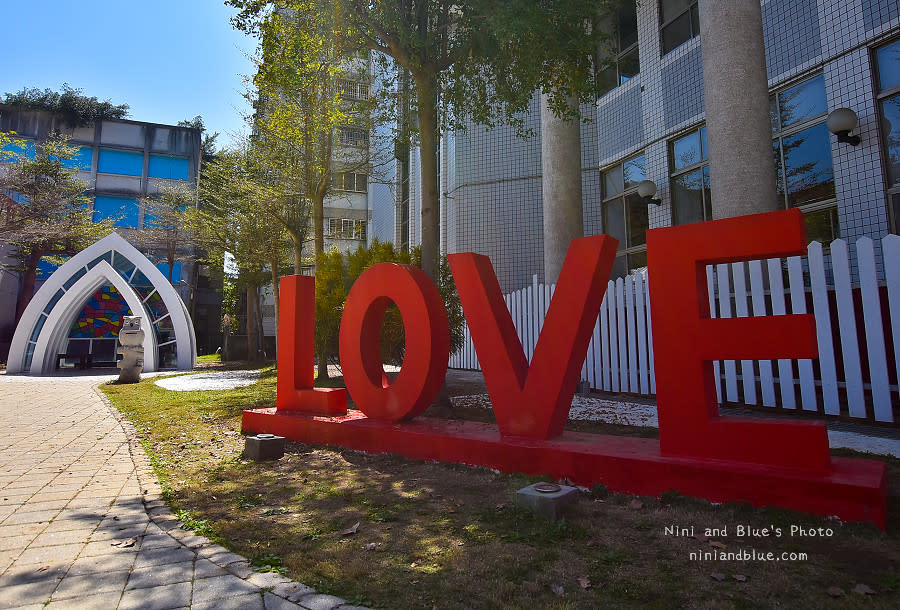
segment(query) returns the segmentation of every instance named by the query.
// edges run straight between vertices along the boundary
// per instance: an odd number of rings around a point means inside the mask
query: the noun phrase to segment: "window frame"
[[[875,96],[878,129],[879,133],[879,149],[882,166],[885,194],[885,203],[887,208],[890,230],[892,234],[900,234],[900,183],[891,185],[889,154],[886,140],[887,136],[882,127],[884,119],[884,102],[892,98],[900,97],[900,82],[893,86],[883,90],[881,88],[881,69],[878,59],[878,51],[891,45],[900,43],[900,38],[894,38],[870,48],[871,58],[871,64],[873,68],[873,88]]]
[[[688,223],[677,222],[676,209],[674,198],[674,182],[682,176],[700,170],[702,181],[703,177],[703,170],[709,168],[708,144],[705,148],[703,143],[707,140],[703,133],[706,128],[706,124],[702,123],[690,129],[681,133],[667,141],[667,151],[669,167],[669,181],[670,193],[672,193],[670,205],[671,211],[671,226],[681,226]],[[674,151],[676,142],[693,134],[697,134],[700,146],[700,160],[675,170],[675,160]],[[711,189],[702,188],[701,193],[703,197],[702,206],[703,222],[712,220],[712,202]]]
[[[818,72],[812,75],[806,74],[801,78],[793,80],[780,86],[770,93],[770,109],[773,101],[778,124],[772,126],[772,138],[773,146],[778,142],[778,156],[776,170],[776,188],[779,181],[783,181],[783,193],[777,195],[780,201],[780,209],[799,209],[805,217],[809,214],[831,209],[838,211],[838,201],[836,185],[836,178],[834,174],[834,160],[829,131],[828,157],[832,167],[832,178],[835,188],[834,195],[828,199],[791,206],[789,202],[789,192],[786,177],[786,169],[784,155],[784,139],[789,138],[814,127],[825,124],[829,112],[827,94],[824,103],[824,109],[820,114],[804,119],[785,128],[781,124],[781,112],[780,95],[788,90],[804,83],[820,77],[824,79],[823,72]],[[840,225],[834,239],[840,238]]]
[[[601,74],[610,73],[614,78],[614,83],[600,94],[601,96],[614,90],[636,77],[640,74],[640,59],[639,40],[637,24],[637,9],[636,4],[628,4],[635,9],[635,38],[634,42],[623,48],[621,34],[621,8],[615,11],[615,15],[614,36],[613,36],[616,53],[614,58],[611,59],[608,66],[599,71]],[[632,53],[636,54],[638,70],[633,76],[628,77],[623,82],[622,75],[621,66],[625,58]]]
[[[624,174],[624,166],[628,163],[642,157],[644,158],[644,179],[646,179],[646,153],[642,151],[625,158],[621,161],[608,167],[600,172],[601,200],[601,215],[604,233],[608,231],[607,222],[607,210],[610,205],[620,201],[622,208],[625,244],[620,243],[617,250],[612,273],[610,279],[614,280],[618,277],[624,277],[639,269],[646,267],[646,263],[636,266],[631,266],[631,259],[636,256],[641,257],[646,261],[646,233],[643,243],[633,245],[629,243],[631,235],[630,216],[628,212],[628,197],[636,195],[640,180],[629,187],[625,187]],[[606,194],[606,175],[612,171],[619,171],[622,176],[622,191],[611,195]],[[625,272],[620,276],[616,276],[616,269],[619,259],[623,259]],[[649,229],[649,212],[647,205],[643,205],[647,215],[647,225]]]
[[[658,0],[657,5],[658,13],[660,52],[662,57],[667,55],[694,39],[700,36],[699,23],[699,11],[698,0],[691,0],[686,8],[677,15],[664,22],[663,19],[663,3],[667,0]],[[666,52],[663,35],[664,30],[686,14],[688,14],[688,21],[691,27],[691,36]],[[693,10],[697,10],[697,31],[694,33],[694,22],[691,16]]]
[[[365,128],[343,125],[339,129],[339,142],[340,146],[363,148],[368,147],[369,143],[369,131]],[[355,134],[365,136],[360,139],[354,139],[349,136]]]

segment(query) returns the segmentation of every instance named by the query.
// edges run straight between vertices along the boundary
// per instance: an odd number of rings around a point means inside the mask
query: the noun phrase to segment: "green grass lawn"
[[[370,455],[345,449],[289,443],[286,456],[277,462],[257,463],[241,459],[240,411],[275,403],[275,371],[264,368],[257,384],[229,391],[173,392],[157,387],[150,378],[138,384],[101,386],[117,408],[134,423],[159,475],[167,499],[187,525],[251,559],[261,570],[277,570],[320,591],[379,608],[433,608],[772,607],[900,607],[900,461],[888,459],[890,496],[888,532],[863,524],[843,524],[800,513],[732,504],[720,506],[670,493],[660,498],[640,498],[596,489],[582,497],[564,521],[552,522],[513,506],[515,490],[539,478],[497,473],[484,468],[414,461],[391,455]],[[696,560],[691,552],[742,551],[807,554],[806,560],[770,562]],[[666,535],[666,526],[674,526],[727,530],[708,539]],[[783,528],[782,537],[738,537],[736,526]],[[832,528],[832,536],[811,538],[787,535],[791,526]],[[852,591],[862,583],[877,592],[870,596]],[[484,417],[480,413],[455,410],[454,417]],[[614,432],[620,427],[596,425],[595,431]],[[833,586],[844,592],[839,598],[828,594]]]

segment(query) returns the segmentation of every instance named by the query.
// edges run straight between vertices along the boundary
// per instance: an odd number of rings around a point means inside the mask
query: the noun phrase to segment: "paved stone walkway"
[[[256,573],[245,559],[183,529],[160,498],[160,487],[130,425],[121,418],[96,391],[95,384],[115,377],[29,377],[0,375],[0,608],[63,608],[139,609],[197,608],[350,610],[355,607],[274,573]]]

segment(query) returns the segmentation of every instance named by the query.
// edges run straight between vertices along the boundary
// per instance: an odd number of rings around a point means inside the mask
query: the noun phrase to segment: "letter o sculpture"
[[[372,266],[362,274],[352,287],[346,299],[340,330],[339,349],[345,385],[356,406],[374,420],[398,421],[418,416],[429,406],[439,390],[446,373],[449,357],[449,330],[447,314],[438,289],[423,271],[414,266],[389,263],[380,263]],[[405,353],[400,373],[393,383],[388,383],[382,366],[379,345],[380,330],[386,310],[392,302],[398,306],[405,329]]]

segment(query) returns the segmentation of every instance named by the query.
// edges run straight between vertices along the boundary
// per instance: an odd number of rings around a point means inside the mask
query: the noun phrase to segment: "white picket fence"
[[[900,236],[890,235],[882,239],[885,281],[878,282],[873,239],[861,238],[855,243],[859,281],[852,282],[849,245],[843,239],[832,242],[827,256],[822,245],[813,241],[808,248],[808,256],[707,266],[711,316],[716,317],[739,317],[806,312],[809,294],[816,323],[819,352],[818,360],[718,361],[714,363],[719,401],[806,411],[894,422],[892,399],[898,399],[898,385],[890,382],[889,368],[895,381],[900,367]],[[655,394],[652,336],[646,270],[609,282],[581,374],[593,389],[646,395]],[[533,285],[504,296],[527,357],[531,359],[555,286],[538,284],[535,275]],[[467,327],[462,350],[450,358],[449,368],[481,370]],[[881,309],[886,298],[887,312]]]

